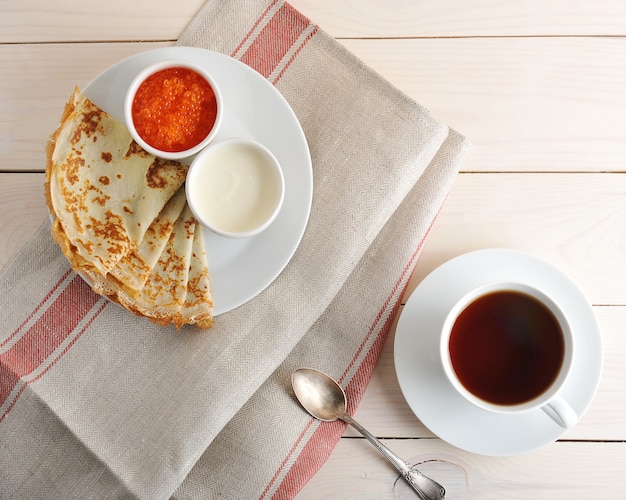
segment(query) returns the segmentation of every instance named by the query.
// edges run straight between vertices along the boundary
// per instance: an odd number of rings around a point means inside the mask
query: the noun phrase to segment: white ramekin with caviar
[[[223,102],[218,86],[212,76],[201,66],[182,60],[167,60],[146,67],[133,79],[127,91],[124,104],[124,112],[126,124],[134,140],[144,149],[150,153],[163,158],[177,160],[192,156],[202,150],[215,138],[221,123],[223,112]]]

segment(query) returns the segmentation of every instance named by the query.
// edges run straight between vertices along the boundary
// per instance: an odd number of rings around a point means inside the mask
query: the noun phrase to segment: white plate
[[[580,418],[589,406],[599,383],[602,365],[602,343],[599,328],[591,306],[577,286],[563,273],[549,264],[532,256],[512,250],[488,249],[471,252],[452,259],[436,269],[423,280],[409,298],[402,313],[397,327],[394,350],[396,372],[403,395],[414,413],[433,433],[456,447],[479,454],[495,456],[517,455],[537,449],[554,441],[566,432],[555,423],[540,409],[516,416],[494,414],[477,408],[458,395],[445,377],[439,355],[439,335],[447,312],[458,299],[480,284],[497,280],[517,281],[541,288],[559,304],[571,322],[576,344],[576,352],[571,374],[561,393]]]
[[[200,48],[182,47],[166,47],[143,52],[118,62],[99,75],[83,89],[85,95],[114,117],[123,122],[123,103],[126,90],[134,76],[146,66],[168,58],[191,61],[206,68],[215,79],[222,92],[225,112],[221,129],[215,140],[234,136],[249,138],[262,143],[272,151],[281,163],[285,180],[285,197],[283,206],[277,218],[269,228],[258,236],[239,240],[227,239],[204,230],[211,280],[215,315],[226,312],[243,304],[265,289],[280,273],[290,260],[299,244],[307,224],[311,207],[313,184],[311,159],[306,139],[298,119],[285,99],[265,78],[248,66],[228,56]]]

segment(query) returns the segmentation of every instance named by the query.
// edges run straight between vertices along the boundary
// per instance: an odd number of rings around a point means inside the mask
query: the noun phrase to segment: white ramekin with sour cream
[[[222,236],[236,238],[253,236],[263,231],[274,221],[282,206],[284,198],[285,184],[282,170],[278,161],[271,151],[261,144],[253,140],[235,138],[215,142],[199,153],[193,160],[188,171],[185,189],[188,203],[195,217],[203,226]]]

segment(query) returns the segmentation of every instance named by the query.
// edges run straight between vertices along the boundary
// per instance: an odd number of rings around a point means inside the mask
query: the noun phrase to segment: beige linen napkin
[[[452,183],[468,143],[374,73],[288,4],[280,1],[227,0],[207,2],[178,42],[220,51],[246,62],[274,83],[296,112],[310,145],[314,173],[314,193],[312,211],[305,235],[294,257],[274,283],[248,303],[218,318],[212,331],[199,334],[191,328],[177,331],[155,326],[96,296],[72,271],[50,237],[47,223],[0,276],[0,498],[289,498],[295,495],[330,453],[343,429],[341,423],[318,425],[299,408],[288,387],[291,370],[300,365],[316,366],[341,380],[356,406],[367,384],[428,231]]]

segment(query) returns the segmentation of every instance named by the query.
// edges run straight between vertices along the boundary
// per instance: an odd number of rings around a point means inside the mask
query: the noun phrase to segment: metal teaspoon
[[[294,371],[292,375],[292,386],[297,398],[306,411],[319,420],[329,422],[339,419],[352,426],[364,436],[383,455],[393,464],[423,500],[442,500],[445,496],[445,489],[440,484],[426,476],[403,460],[381,443],[378,439],[359,424],[347,413],[346,408],[347,399],[344,391],[334,379],[319,371],[308,368],[301,368]]]

